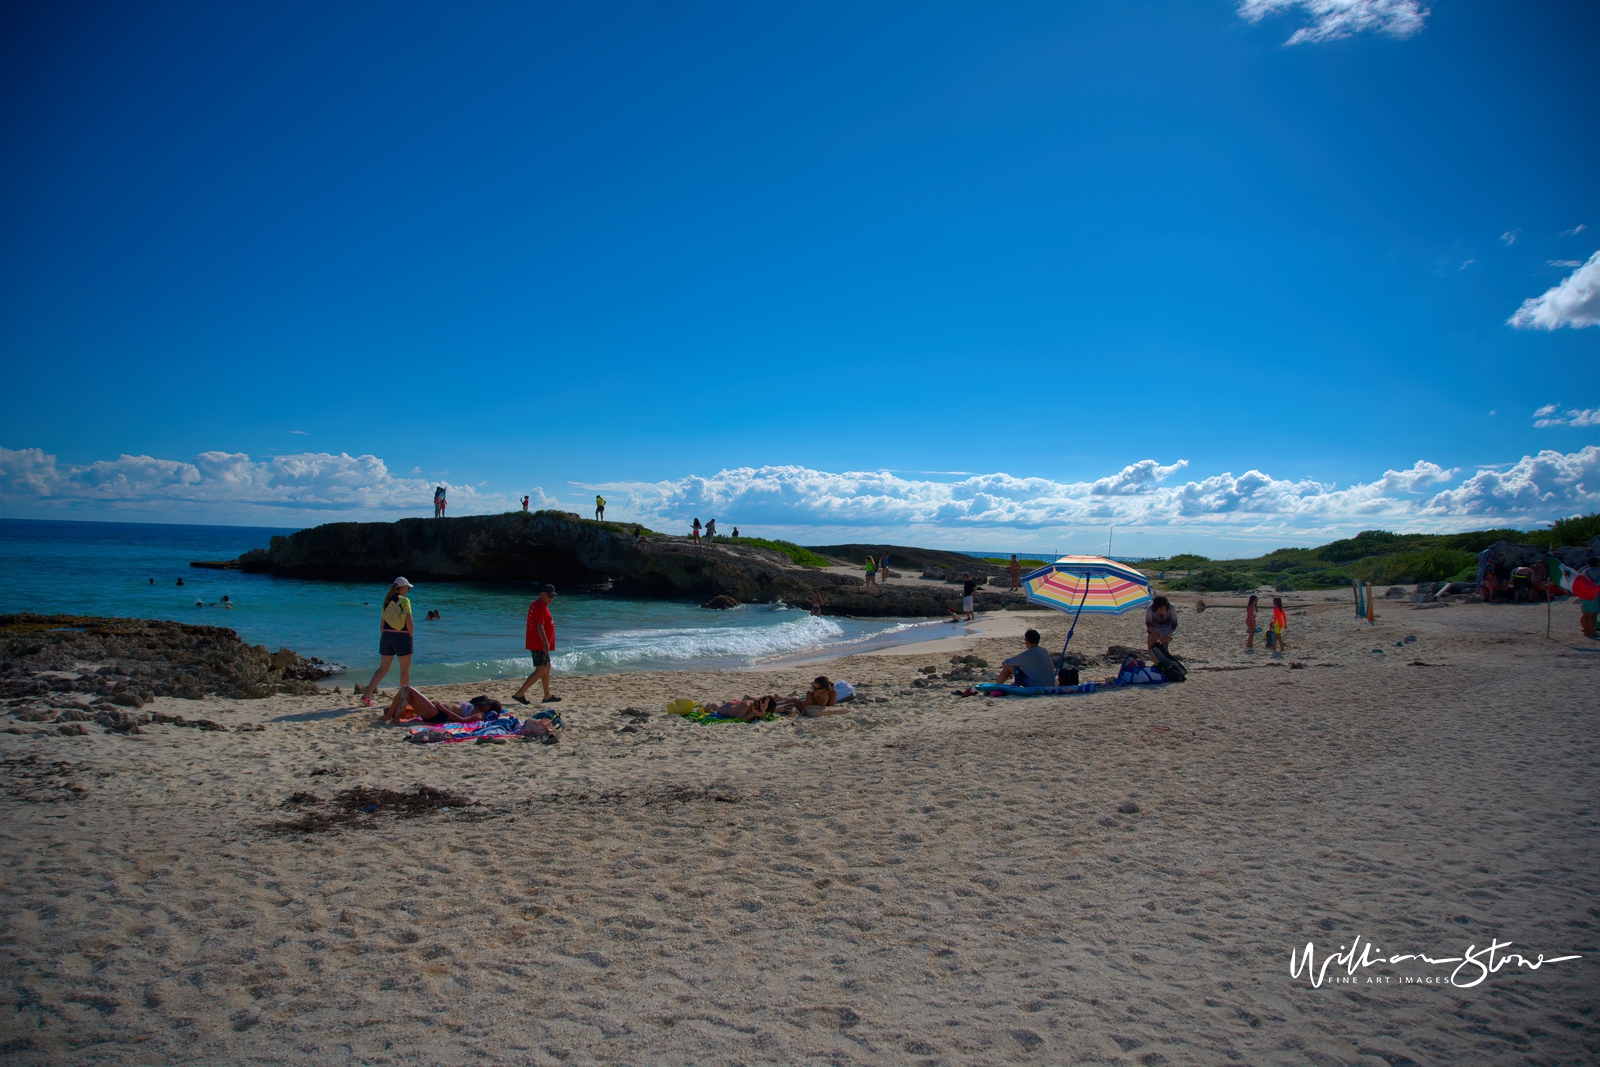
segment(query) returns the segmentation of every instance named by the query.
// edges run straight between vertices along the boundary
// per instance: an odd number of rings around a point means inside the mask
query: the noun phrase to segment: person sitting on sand
[[[747,695],[741,699],[705,705],[706,712],[715,715],[719,718],[743,721],[757,721],[763,719],[774,710],[779,698],[772,695],[754,697]]]
[[[834,685],[827,676],[818,676],[803,697],[794,697],[784,698],[776,702],[774,710],[792,709],[810,717],[841,714],[848,710],[838,706],[839,701],[837,692]]]
[[[1147,649],[1152,649],[1159,643],[1165,650],[1170,651],[1170,641],[1177,627],[1175,612],[1166,596],[1155,596],[1146,611],[1145,620],[1147,631]]]
[[[1009,683],[1021,687],[1047,687],[1054,684],[1055,667],[1049,653],[1039,647],[1041,638],[1037,630],[1029,628],[1023,636],[1025,647],[1023,652],[1004,661],[998,677],[999,684]]]
[[[503,704],[486,696],[478,696],[466,701],[435,701],[408,684],[398,688],[394,699],[386,710],[383,719],[384,723],[398,723],[414,717],[423,725],[440,725],[453,722],[473,722],[482,720],[487,712],[503,711]]]

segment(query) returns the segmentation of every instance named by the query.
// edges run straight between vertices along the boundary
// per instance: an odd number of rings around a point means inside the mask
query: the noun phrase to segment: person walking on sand
[[[1158,644],[1170,653],[1170,641],[1177,627],[1175,612],[1169,600],[1164,596],[1155,596],[1146,610],[1145,617],[1147,632],[1147,650],[1152,650]]]
[[[875,561],[870,554],[865,557],[865,588],[869,590],[876,588]]]
[[[397,577],[385,597],[380,616],[380,664],[363,693],[362,701],[367,706],[372,706],[372,695],[395,658],[399,658],[402,688],[410,685],[409,672],[413,654],[414,622],[411,605],[407,595],[412,585],[403,577]]]
[[[1246,642],[1244,647],[1246,651],[1253,651],[1253,642],[1256,625],[1258,606],[1258,596],[1253,594],[1249,597],[1246,607],[1246,629],[1247,633]]]
[[[962,610],[965,614],[967,621],[974,621],[974,599],[976,583],[969,572],[963,576],[963,595]]]
[[[1272,601],[1273,607],[1272,617],[1267,639],[1268,648],[1277,654],[1281,654],[1284,649],[1287,620],[1286,613],[1283,607],[1281,597],[1274,596]]]
[[[1020,589],[1020,582],[1021,566],[1016,554],[1011,554],[1010,561],[1008,566],[1009,578],[1010,582],[1009,587],[1009,591],[1016,591]]]
[[[601,495],[597,494],[596,498],[595,517],[597,521],[603,521],[604,517],[604,510],[607,502]]]
[[[544,584],[538,597],[530,605],[527,616],[525,646],[530,652],[534,669],[512,698],[522,704],[530,703],[525,694],[536,680],[541,683],[544,695],[541,702],[559,702],[561,698],[552,694],[550,687],[551,655],[555,647],[555,630],[549,606],[557,594],[554,585]]]

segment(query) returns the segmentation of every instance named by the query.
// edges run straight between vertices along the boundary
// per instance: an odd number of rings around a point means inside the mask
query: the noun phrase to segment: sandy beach
[[[1244,654],[1238,601],[1183,598],[1175,647],[1191,668],[1187,683],[1060,698],[959,698],[949,657],[976,654],[994,670],[1031,623],[1058,649],[1069,621],[1055,612],[999,612],[973,637],[770,671],[557,677],[567,729],[558,745],[412,745],[344,695],[159,702],[151,710],[221,722],[226,732],[153,725],[136,737],[7,720],[0,738],[4,934],[0,957],[11,998],[0,1026],[6,1063],[628,1064],[1339,1064],[1586,1063],[1600,1058],[1599,985],[1600,645],[1578,638],[1575,606],[1557,605],[1555,639],[1544,638],[1544,607],[1380,603],[1371,627],[1336,593],[1291,594],[1288,655]],[[1389,953],[1453,957],[1497,939],[1532,957],[1583,956],[1530,971],[1511,965],[1470,988],[1447,981],[1455,964],[1370,966],[1339,983],[1290,977],[1290,954],[1314,940],[1318,959],[1360,938]],[[833,718],[707,727],[663,714],[667,700],[797,691],[819,671],[859,686],[851,712]],[[447,790],[455,799],[414,815],[381,808],[313,832],[282,828],[356,788]],[[1144,642],[1138,616],[1083,619],[1072,647],[1087,654]],[[440,688],[435,695],[510,694],[511,683]]]

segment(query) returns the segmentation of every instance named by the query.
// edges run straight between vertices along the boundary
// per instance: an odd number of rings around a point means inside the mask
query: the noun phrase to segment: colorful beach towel
[[[687,721],[705,724],[717,724],[740,723],[748,721],[778,721],[782,716],[770,711],[763,719],[757,720],[727,719],[706,711],[706,706],[685,698],[679,698],[670,702],[666,708],[667,714],[678,715]]]
[[[524,722],[508,714],[500,714],[493,719],[477,722],[411,726],[406,740],[416,743],[456,743],[490,738],[523,739],[540,739],[558,733],[564,725],[558,712],[540,710]]]

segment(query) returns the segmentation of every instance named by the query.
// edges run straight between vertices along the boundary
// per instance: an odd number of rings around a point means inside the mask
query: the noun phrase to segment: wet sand
[[[155,710],[265,730],[213,732],[159,725],[136,737],[18,722],[0,736],[2,970],[12,997],[0,1021],[6,1063],[979,1064],[1044,1063],[1583,1063],[1600,1057],[1599,895],[1600,647],[1577,636],[1575,605],[1556,607],[1557,640],[1545,640],[1543,607],[1381,605],[1371,628],[1334,594],[1293,595],[1288,655],[1244,654],[1238,608],[1183,609],[1175,646],[1192,668],[1186,684],[1050,699],[957,698],[967,679],[913,683],[961,653],[998,661],[1019,647],[1012,617],[960,641],[763,672],[645,673],[556,679],[568,728],[560,744],[410,746],[347,696],[159,702]],[[1290,949],[1336,950],[1360,934],[1384,951],[1453,956],[1498,937],[1532,956],[1585,955],[1529,973],[1510,967],[1472,988],[1399,979],[1447,975],[1453,966],[1370,966],[1346,984],[1290,978]],[[860,685],[850,713],[825,719],[702,727],[662,714],[668,699],[798,690],[819,671]],[[420,784],[470,799],[410,816],[380,810],[315,834],[274,829],[358,786],[409,791]],[[1138,617],[1083,619],[1073,649],[1143,644]],[[1037,625],[1058,648],[1068,621],[1057,613],[1003,613]],[[443,695],[509,694],[498,684],[439,688]]]

